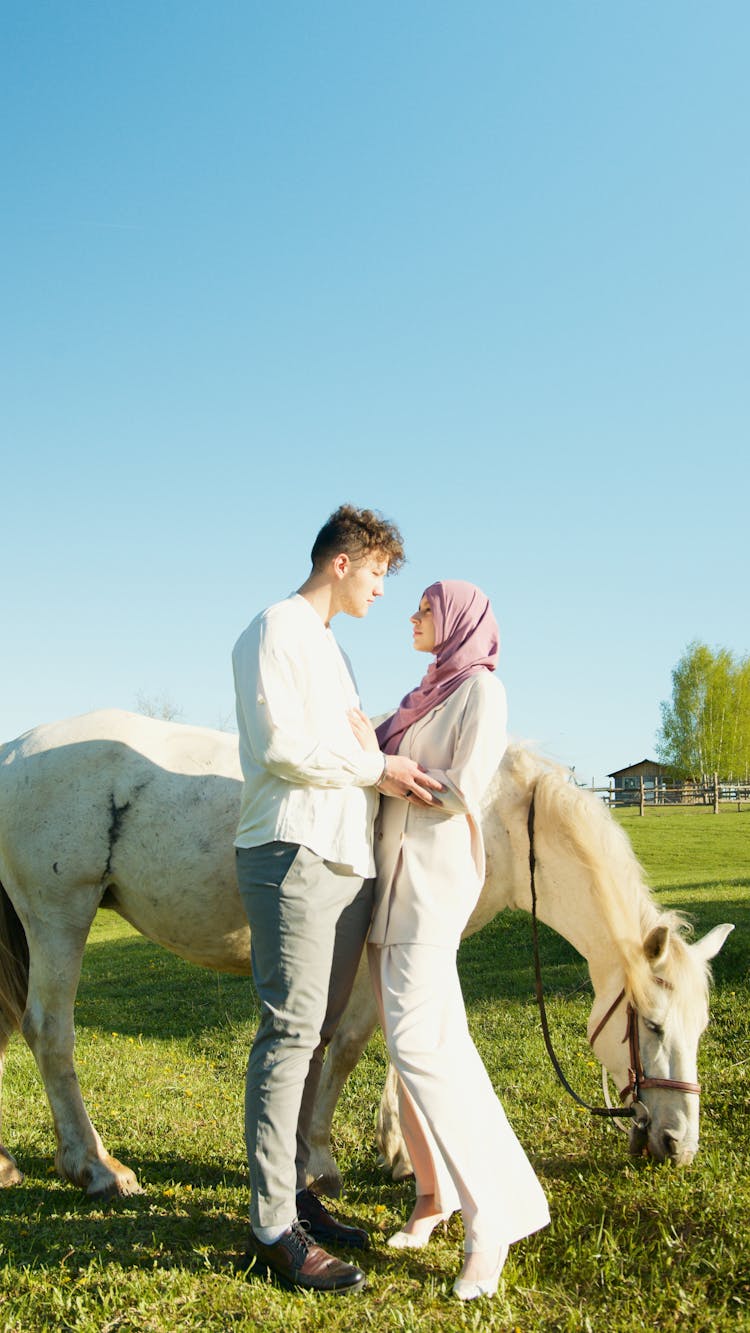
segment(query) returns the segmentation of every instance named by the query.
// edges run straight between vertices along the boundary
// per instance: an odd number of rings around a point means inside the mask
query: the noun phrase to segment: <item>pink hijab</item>
[[[481,590],[473,584],[459,580],[437,581],[423,592],[431,607],[435,629],[435,657],[419,685],[405,695],[395,713],[376,729],[381,751],[395,754],[407,729],[452,694],[464,680],[485,670],[494,671],[499,655],[499,631],[489,600]]]

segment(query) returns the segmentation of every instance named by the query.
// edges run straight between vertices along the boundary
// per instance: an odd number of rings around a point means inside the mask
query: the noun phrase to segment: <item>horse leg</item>
[[[366,957],[362,957],[351,995],[338,1027],[328,1047],[315,1103],[310,1133],[311,1149],[308,1170],[311,1183],[315,1183],[326,1194],[337,1196],[341,1189],[341,1177],[330,1150],[332,1121],[336,1105],[345,1081],[359,1059],[377,1025],[377,1011],[370,981]]]
[[[0,1188],[11,1186],[19,1183],[23,1180],[23,1176],[14,1159],[0,1142]],[[1,1093],[7,1045],[11,1034],[5,1028],[2,1017],[0,1015],[0,1093]]]
[[[336,1032],[328,1048],[318,1091],[310,1134],[311,1152],[308,1169],[311,1181],[327,1194],[337,1196],[341,1189],[341,1177],[330,1150],[332,1123],[336,1105],[345,1081],[361,1056],[378,1023],[378,1011],[372,987],[367,959],[363,956],[349,1002]],[[401,1133],[398,1108],[397,1077],[394,1069],[390,1067],[383,1091],[377,1123],[376,1136],[382,1163],[396,1181],[413,1174],[411,1161]]]
[[[401,1131],[398,1102],[398,1074],[392,1063],[389,1067],[381,1099],[376,1126],[376,1138],[383,1166],[390,1171],[392,1178],[397,1181],[404,1179],[413,1174],[412,1163]]]
[[[142,1192],[133,1172],[108,1154],[86,1111],[73,1061],[74,1037],[73,1009],[88,929],[55,922],[56,930],[48,920],[43,931],[31,923],[26,925],[30,956],[28,998],[22,1021],[22,1032],[32,1051],[43,1079],[53,1116],[58,1147],[55,1158],[56,1169],[62,1177],[85,1189],[90,1196],[123,1196]]]

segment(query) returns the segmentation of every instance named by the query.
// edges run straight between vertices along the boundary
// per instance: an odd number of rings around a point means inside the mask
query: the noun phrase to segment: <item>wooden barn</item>
[[[641,777],[643,780],[645,802],[655,804],[663,798],[659,794],[659,789],[666,784],[666,770],[656,760],[644,759],[636,763],[607,774],[614,786],[614,801],[615,805],[638,804],[640,800]]]

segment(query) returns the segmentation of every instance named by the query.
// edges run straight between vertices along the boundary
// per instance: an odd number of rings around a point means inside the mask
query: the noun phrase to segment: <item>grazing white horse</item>
[[[10,1034],[19,1026],[37,1061],[55,1120],[57,1171],[92,1195],[131,1194],[140,1188],[133,1172],[108,1154],[86,1111],[74,1067],[73,1007],[87,934],[99,906],[113,908],[145,935],[191,962],[229,972],[249,973],[249,932],[235,882],[233,843],[241,785],[236,736],[115,711],[103,711],[36,729],[0,748],[0,1068]],[[717,953],[732,926],[718,927],[697,944],[687,945],[680,919],[657,908],[645,887],[629,843],[600,802],[569,785],[566,775],[517,748],[507,752],[485,806],[483,824],[488,856],[488,879],[466,933],[477,930],[505,906],[529,908],[527,811],[534,791],[539,917],[568,938],[588,962],[595,995],[590,1024],[592,1033],[621,989],[637,1012],[644,1068],[651,1077],[694,1084],[698,1041],[707,1020],[708,960]],[[330,1051],[316,1122],[316,1174],[337,1175],[328,1148],[330,1118],[338,1091],[375,1025],[372,1001],[362,977]],[[690,1160],[698,1144],[698,1097],[694,1091],[657,1087],[641,1094],[651,1123],[631,1129],[632,1146],[678,1162]],[[624,1007],[596,1036],[595,1051],[621,1089],[628,1081],[628,1051],[623,1045]],[[0,1146],[0,1184],[14,1184],[22,1178],[11,1155]]]

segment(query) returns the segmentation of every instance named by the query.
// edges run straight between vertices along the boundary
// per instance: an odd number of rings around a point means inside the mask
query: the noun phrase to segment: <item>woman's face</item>
[[[426,652],[434,652],[436,647],[435,640],[435,628],[432,611],[427,598],[423,596],[418,610],[410,618],[413,628],[413,643],[416,650]]]

